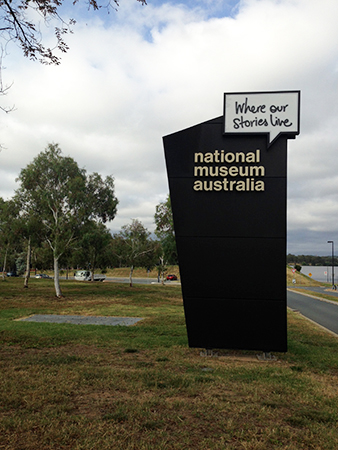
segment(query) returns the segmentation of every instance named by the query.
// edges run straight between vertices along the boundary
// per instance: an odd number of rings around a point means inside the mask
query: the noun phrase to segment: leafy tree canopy
[[[61,150],[57,144],[50,144],[45,151],[40,153],[26,168],[22,169],[18,179],[21,185],[15,194],[25,214],[39,214],[42,226],[41,233],[53,252],[54,264],[54,275],[56,294],[59,298],[61,294],[58,278],[58,266],[60,257],[72,246],[79,237],[81,229],[90,220],[95,220],[99,223],[103,223],[114,218],[116,213],[118,201],[115,197],[113,177],[109,176],[104,180],[97,173],[87,176],[86,171],[78,167],[77,163],[70,157],[63,156]]]
[[[0,197],[0,250],[2,262],[2,276],[4,279],[4,274],[8,267],[7,265],[9,261],[8,258],[15,249],[19,247],[21,240],[21,233],[19,215],[19,208],[17,202],[11,200],[5,201]]]
[[[150,238],[150,233],[139,220],[133,218],[131,224],[122,226],[120,233],[114,235],[113,249],[115,243],[122,261],[128,266],[130,267],[130,286],[132,286],[132,277],[134,266],[149,268],[154,266],[158,260],[160,252],[160,246],[158,242],[154,241]]]
[[[331,266],[332,264],[332,256],[330,255],[326,256],[308,255],[298,255],[288,254],[287,257],[287,263],[293,265],[298,264],[302,266]],[[338,264],[338,257],[334,256],[334,265],[337,266]]]
[[[83,228],[82,235],[77,245],[78,249],[73,255],[73,262],[85,268],[89,268],[92,273],[92,281],[94,281],[95,268],[99,267],[102,269],[106,268],[109,264],[110,260],[109,256],[110,250],[110,244],[112,240],[112,236],[110,232],[103,223],[97,223],[94,221],[89,221]]]
[[[168,194],[166,201],[162,202],[156,206],[156,210],[154,218],[156,227],[155,232],[156,236],[160,239],[162,246],[164,255],[164,259],[166,263],[176,265],[174,264],[178,264],[177,248],[176,247],[175,234],[173,218],[170,196]]]

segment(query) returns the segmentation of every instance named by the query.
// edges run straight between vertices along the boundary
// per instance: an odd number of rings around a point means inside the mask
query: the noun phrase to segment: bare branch
[[[73,32],[71,27],[75,25],[75,21],[72,17],[66,20],[58,13],[65,0],[0,0],[0,44],[1,48],[0,65],[0,96],[6,95],[11,86],[4,87],[2,81],[2,69],[3,47],[1,43],[16,42],[22,49],[24,56],[32,60],[41,62],[43,64],[50,64],[59,65],[61,61],[61,57],[57,56],[56,52],[66,53],[69,49],[65,39],[65,35]],[[31,18],[32,11],[40,15],[43,22],[48,26],[54,23],[54,34],[56,43],[53,48],[46,47],[43,43],[43,36],[39,29],[39,21]],[[102,8],[106,9],[108,14],[112,8],[116,10],[119,5],[118,0],[73,0],[73,6],[82,1],[86,1],[89,10],[98,11]],[[0,110],[6,113],[13,111],[15,107],[10,107],[0,106]],[[143,5],[147,5],[146,0],[135,0]]]
[[[55,50],[59,50],[62,54],[66,52],[70,49],[64,39],[64,35],[72,32],[72,26],[76,23],[72,17],[66,20],[60,16],[59,11],[65,0],[0,0],[0,39],[8,41],[17,41],[21,47],[25,56],[33,60],[38,60],[44,64],[60,64],[61,57],[55,55]],[[54,21],[58,23],[54,28],[54,33],[56,40],[56,44],[54,48],[45,47],[42,42],[42,36],[38,28],[38,22],[29,18],[29,11],[34,11],[39,14],[46,25]],[[87,0],[88,10],[98,11],[105,8],[109,14],[111,8],[115,10],[119,5],[118,0],[108,0],[102,4],[100,0]],[[143,5],[147,4],[145,0],[136,0]],[[80,0],[73,0],[73,6],[80,2]]]
[[[2,75],[3,67],[2,62],[3,60],[4,50],[1,44],[0,49],[0,96],[6,96],[13,83],[9,85],[5,86],[4,87]],[[8,113],[14,110],[15,110],[15,106],[10,107],[0,106],[0,110],[1,110],[6,113]]]

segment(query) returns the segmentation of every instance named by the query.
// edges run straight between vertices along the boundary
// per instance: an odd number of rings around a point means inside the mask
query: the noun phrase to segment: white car
[[[80,270],[75,273],[75,280],[80,281],[91,281],[92,272],[84,270]],[[103,274],[94,274],[94,281],[104,281],[106,278],[107,277]]]

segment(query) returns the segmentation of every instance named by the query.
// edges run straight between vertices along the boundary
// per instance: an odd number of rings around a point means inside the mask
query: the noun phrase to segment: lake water
[[[312,274],[311,278],[317,281],[329,283],[332,283],[332,266],[302,266],[301,273],[305,275],[310,276],[310,274]],[[338,268],[336,265],[334,268],[334,281],[336,285],[338,282]]]

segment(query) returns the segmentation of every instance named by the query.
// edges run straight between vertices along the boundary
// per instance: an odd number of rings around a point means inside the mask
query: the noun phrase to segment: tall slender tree
[[[43,238],[48,244],[53,252],[54,268],[54,281],[56,296],[62,297],[59,278],[59,260],[66,250],[74,245],[79,236],[81,228],[89,219],[104,222],[111,220],[115,217],[118,202],[114,194],[114,185],[112,177],[108,177],[105,183],[97,173],[92,176],[87,176],[85,169],[80,169],[72,157],[63,156],[58,144],[49,144],[46,150],[38,155],[26,168],[22,169],[18,178],[20,186],[16,193],[26,213],[38,214],[41,220]]]
[[[131,224],[122,226],[121,232],[113,236],[119,244],[119,251],[122,252],[124,263],[130,267],[130,274],[129,279],[131,288],[133,285],[132,279],[134,268],[135,266],[142,267],[152,267],[158,259],[161,250],[159,242],[153,241],[150,237],[150,233],[139,220],[133,218]]]
[[[24,279],[24,288],[28,288],[29,283],[31,266],[32,248],[38,246],[41,242],[41,238],[40,234],[41,228],[41,223],[39,219],[36,214],[32,214],[28,215],[21,215],[21,221],[22,235],[26,242],[26,267]]]
[[[156,210],[154,218],[156,227],[155,232],[156,236],[160,239],[162,245],[163,251],[163,259],[166,264],[178,264],[178,258],[176,245],[174,225],[171,204],[170,196],[168,195],[166,200],[160,203],[156,206]]]
[[[20,233],[20,228],[18,224],[19,212],[18,205],[12,200],[5,201],[0,197],[0,248],[2,256],[2,278],[5,279],[5,274],[7,267],[9,253],[14,251],[15,246],[17,246],[21,238]]]

